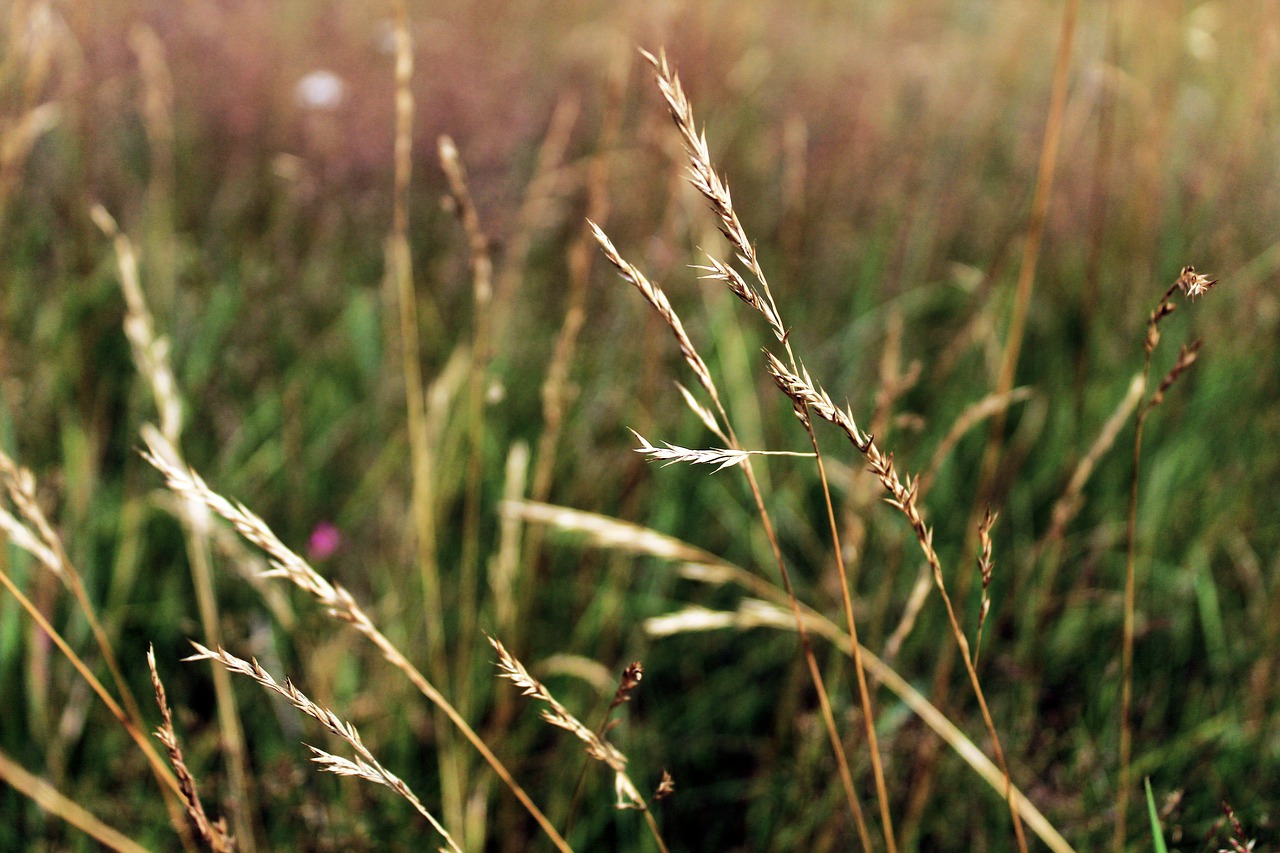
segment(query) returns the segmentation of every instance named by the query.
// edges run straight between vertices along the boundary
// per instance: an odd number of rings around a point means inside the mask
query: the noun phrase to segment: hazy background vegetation
[[[920,364],[877,437],[907,471],[922,471],[958,414],[994,389],[1035,181],[1063,10],[1060,2],[410,2],[416,107],[410,224],[424,381],[437,389],[435,509],[447,613],[424,613],[410,513],[412,490],[395,288],[384,282],[384,242],[391,226],[394,120],[391,10],[378,3],[100,0],[87,2],[9,1],[0,51],[0,444],[38,477],[39,491],[141,697],[150,695],[143,655],[154,643],[192,768],[213,813],[231,810],[208,666],[178,663],[201,630],[184,545],[155,473],[138,455],[140,425],[157,417],[130,354],[114,254],[87,212],[99,201],[138,245],[146,295],[171,351],[186,416],[184,455],[217,490],[248,505],[300,552],[323,522],[342,539],[315,567],[349,588],[410,658],[420,658],[428,621],[444,625],[454,667],[443,688],[468,694],[471,719],[555,822],[564,819],[582,760],[579,747],[493,679],[484,636],[459,634],[470,423],[467,386],[448,366],[468,354],[476,324],[466,237],[446,205],[436,137],[456,140],[498,268],[493,339],[485,368],[476,615],[589,724],[599,720],[623,665],[642,659],[646,677],[612,734],[642,787],[671,771],[678,791],[654,808],[671,849],[849,849],[854,841],[794,632],[760,628],[651,638],[644,622],[692,603],[733,610],[743,593],[681,580],[669,564],[593,550],[544,530],[520,563],[514,619],[496,613],[485,569],[497,547],[507,454],[544,436],[543,383],[569,299],[592,162],[607,157],[607,230],[622,252],[663,285],[720,376],[747,446],[806,450],[806,439],[759,365],[768,330],[688,266],[722,248],[711,215],[687,186],[671,121],[634,47],[665,48],[681,75],[806,364],[832,395],[869,419],[900,328],[901,371]],[[1034,393],[1011,410],[997,484],[993,607],[983,641],[982,676],[1016,781],[1078,850],[1102,848],[1115,822],[1120,636],[1131,426],[1101,463],[1067,532],[1050,589],[1034,548],[1073,469],[1141,366],[1146,315],[1187,262],[1222,280],[1209,297],[1169,318],[1152,373],[1163,375],[1180,341],[1203,337],[1202,357],[1147,424],[1138,515],[1140,582],[1134,692],[1135,776],[1149,776],[1177,849],[1202,850],[1226,799],[1264,848],[1276,843],[1280,780],[1280,501],[1278,324],[1280,320],[1280,2],[1086,2],[1078,21],[1057,171],[1017,383]],[[626,429],[693,448],[715,445],[671,385],[689,379],[666,332],[594,251],[547,500],[657,528],[773,579],[775,572],[739,472],[645,465]],[[177,846],[142,756],[10,595],[0,597],[0,749],[119,829],[156,850]],[[325,619],[305,597],[246,584],[243,560],[215,555],[222,638],[357,724],[369,746],[431,805],[439,801],[438,731],[427,703],[360,638]],[[301,745],[326,736],[248,683],[235,684],[256,788],[248,812],[261,849],[422,849],[427,828],[388,791],[314,772]],[[899,832],[925,850],[1012,850],[1008,811],[947,749],[927,759],[932,734],[881,690],[878,721]],[[842,522],[852,531],[862,642],[878,652],[897,623],[920,562],[909,528],[883,505],[859,458],[831,436]],[[813,466],[786,458],[769,462],[765,489],[804,601],[835,616],[838,600]],[[945,566],[959,572],[986,427],[961,439],[925,500]],[[638,815],[614,809],[609,778],[592,767],[570,840],[579,849],[652,849]],[[0,849],[91,849],[85,838],[10,789],[0,790]],[[472,755],[461,776],[483,810],[490,849],[536,849],[545,841]],[[93,661],[85,623],[55,578],[9,546],[2,567]],[[935,664],[950,638],[934,596],[894,666],[924,693],[936,695]],[[862,790],[873,798],[845,657],[819,646]],[[541,146],[557,115],[567,143],[522,223]],[[943,710],[980,744],[985,742],[971,695],[955,673]],[[1131,849],[1151,844],[1134,803]],[[977,592],[960,601],[973,630]]]

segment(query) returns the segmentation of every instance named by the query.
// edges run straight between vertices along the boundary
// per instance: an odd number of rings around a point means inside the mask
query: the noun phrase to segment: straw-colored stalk
[[[5,572],[0,571],[0,580],[11,592],[36,623],[46,632],[142,750],[163,792],[170,819],[180,836],[185,833],[185,825],[176,797],[169,795],[178,793],[177,783],[143,732],[146,726],[137,703],[122,674],[110,642],[85,589],[78,570],[68,557],[59,536],[38,504],[35,478],[28,469],[22,468],[4,452],[0,450],[0,480],[18,516],[0,506],[0,525],[13,543],[30,554],[69,589],[85,616],[100,653],[107,664],[123,704],[122,708],[84,662]]]
[[[824,726],[837,766],[848,805],[863,848],[871,850],[870,837],[857,795],[826,687],[801,616],[792,581],[778,543],[773,524],[748,455],[739,465],[745,476],[782,582],[793,602],[798,633],[804,658],[817,695]],[[727,442],[731,451],[742,451],[709,369],[694,345],[664,291],[652,282],[637,268],[622,257],[608,237],[593,221],[590,226],[605,255],[625,280],[637,289],[671,331],[685,361],[712,402],[714,413],[697,406],[705,422],[711,422],[713,431]]]
[[[414,55],[406,0],[393,0],[394,77],[395,81],[394,106],[395,120],[392,225],[386,248],[386,274],[394,288],[398,310],[402,377],[405,390],[406,422],[410,449],[412,486],[411,523],[425,611],[431,614],[444,613],[442,589],[437,551],[435,478],[436,460],[429,440],[419,335],[419,323],[409,238],[409,192],[412,176],[415,102],[412,90]],[[438,753],[442,784],[442,808],[448,824],[463,827],[466,801],[464,773],[445,719],[437,712],[434,717],[441,737]],[[450,661],[445,642],[443,619],[431,618],[425,620],[425,647],[426,669],[437,683],[449,683]]]
[[[641,526],[602,515],[552,505],[524,501],[503,504],[499,509],[504,517],[512,517],[584,538],[583,546],[607,549],[676,563],[682,578],[713,586],[737,585],[756,598],[744,601],[736,613],[717,612],[695,607],[645,621],[646,633],[658,637],[689,631],[760,627],[794,629],[786,593],[775,584],[694,545]],[[871,676],[897,696],[964,761],[999,794],[1004,795],[1006,779],[997,766],[940,711],[885,662],[864,648],[860,649]],[[1029,827],[1056,853],[1069,853],[1073,849],[1015,785],[1008,788],[1015,806]],[[801,608],[806,626],[844,650],[850,638],[824,615],[802,603]]]
[[[498,639],[490,636],[489,641],[498,655],[497,665],[502,676],[521,688],[523,694],[547,704],[541,715],[547,723],[570,732],[581,741],[588,756],[608,766],[613,773],[617,809],[637,809],[643,813],[653,838],[663,853],[668,850],[645,799],[628,774],[626,767],[628,759],[619,749],[605,739],[600,731],[594,731],[581,722],[558,701],[543,684],[532,677],[522,663],[511,654]]]
[[[246,676],[284,697],[298,710],[321,723],[328,730],[351,746],[357,756],[354,760],[341,757],[309,745],[314,761],[325,771],[339,775],[355,777],[390,788],[413,806],[445,840],[451,850],[461,853],[461,849],[443,825],[438,821],[404,782],[380,764],[363,742],[355,726],[343,720],[332,711],[312,701],[287,678],[281,685],[256,660],[246,661],[220,648],[214,650],[192,641],[197,653],[183,660],[188,661],[212,660],[219,663],[228,671]]]
[[[315,598],[331,618],[349,625],[373,644],[390,664],[402,672],[410,681],[473,746],[526,809],[559,850],[569,851],[568,845],[507,769],[454,707],[426,676],[422,674],[376,626],[345,588],[322,577],[298,554],[284,545],[264,521],[242,504],[234,504],[212,490],[194,470],[175,466],[169,462],[162,448],[163,437],[153,433],[143,437],[148,441],[149,449],[143,456],[165,477],[167,486],[178,495],[197,499],[216,515],[227,521],[247,540],[263,550],[268,555],[270,568],[263,576],[286,579]]]
[[[1065,0],[1063,14],[1038,167],[1010,320],[1003,347],[995,390],[996,395],[1008,393],[1013,387],[1021,352],[1056,171],[1057,155],[1062,133],[1079,5],[1079,0]],[[988,436],[979,470],[978,481],[955,582],[956,596],[964,602],[970,591],[977,547],[976,534],[982,515],[995,498],[992,494],[1002,455],[1006,412],[1001,409],[990,421]],[[926,744],[922,750],[921,771],[908,808],[907,824],[916,825],[924,809],[931,789],[937,748],[935,744]],[[935,673],[933,699],[937,704],[945,704],[949,693],[955,653],[950,645],[941,650]],[[1015,829],[1021,853],[1027,852],[1015,814]]]
[[[124,853],[147,853],[147,849],[112,827],[106,824],[74,800],[62,794],[46,780],[29,772],[5,753],[0,752],[0,781],[34,802],[46,812],[59,818],[88,835],[106,848]]]
[[[438,141],[439,161],[448,181],[454,209],[467,237],[472,278],[474,316],[467,398],[467,433],[468,451],[466,457],[458,610],[460,641],[454,651],[458,705],[463,714],[469,714],[473,696],[470,682],[472,638],[477,624],[477,598],[480,527],[480,506],[484,457],[486,375],[490,356],[491,305],[493,294],[493,268],[488,239],[483,230],[476,205],[468,186],[467,175],[456,145],[450,137],[442,136]]]
[[[229,853],[236,848],[226,824],[225,819],[209,820],[199,795],[195,781],[187,766],[173,725],[172,716],[165,690],[157,669],[154,648],[148,648],[147,660],[153,688],[162,719],[160,728],[154,734],[167,751],[176,776],[187,813],[196,831],[215,853]]]
[[[148,385],[160,419],[160,431],[176,465],[184,464],[180,449],[183,408],[177,382],[170,363],[168,339],[157,334],[154,320],[141,285],[137,255],[132,243],[102,205],[94,204],[90,211],[92,219],[113,244],[121,288],[126,304],[124,327],[138,372]],[[243,727],[236,708],[231,682],[227,673],[217,670],[214,679],[219,725],[227,753],[234,801],[241,806],[232,812],[238,842],[245,853],[255,853],[255,825],[252,820],[253,787]],[[183,529],[202,632],[207,642],[217,646],[221,643],[221,618],[212,573],[207,514],[201,505],[187,501],[180,504],[177,516]]]

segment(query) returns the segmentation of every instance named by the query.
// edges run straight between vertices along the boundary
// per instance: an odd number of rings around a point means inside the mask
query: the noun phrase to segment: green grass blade
[[[1145,778],[1144,784],[1153,840],[1153,850],[1157,853],[1167,853],[1167,848],[1163,838],[1159,819],[1155,802],[1150,783],[1149,778]]]

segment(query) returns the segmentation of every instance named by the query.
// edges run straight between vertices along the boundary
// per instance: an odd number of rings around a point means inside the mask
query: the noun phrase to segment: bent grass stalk
[[[591,730],[564,707],[545,686],[531,676],[521,662],[512,655],[497,638],[489,636],[488,640],[497,653],[500,675],[522,689],[523,695],[530,696],[546,704],[547,708],[542,711],[542,717],[547,723],[570,732],[581,741],[588,756],[608,766],[614,772],[617,801],[616,807],[620,809],[632,808],[642,812],[653,837],[662,853],[667,853],[668,849],[646,802],[626,770],[628,759],[617,747],[605,740],[600,732]]]
[[[173,453],[175,464],[183,464],[180,448],[183,409],[177,382],[170,363],[168,339],[157,334],[154,320],[141,285],[137,256],[132,243],[118,228],[114,219],[102,205],[94,204],[90,211],[92,219],[113,244],[121,289],[127,308],[124,325],[136,368],[149,387],[160,421],[160,431]],[[219,725],[226,747],[233,798],[239,805],[232,813],[238,842],[247,853],[256,852],[253,812],[252,779],[243,727],[236,705],[229,675],[219,669],[214,675]],[[221,645],[221,620],[212,571],[207,516],[199,505],[181,501],[176,515],[182,527],[203,635],[213,645]]]
[[[4,571],[0,568],[0,582],[11,592],[37,625],[48,635],[100,698],[143,752],[161,789],[171,822],[186,845],[185,825],[176,795],[180,793],[176,780],[142,732],[145,726],[140,710],[124,679],[111,645],[85,589],[78,570],[68,557],[61,539],[38,504],[34,475],[0,450],[0,479],[10,500],[25,522],[0,506],[0,526],[13,544],[26,551],[56,576],[72,593],[83,612],[121,696],[122,707],[93,674],[87,665]]]
[[[196,654],[183,660],[187,662],[210,660],[221,664],[227,671],[247,676],[266,688],[286,698],[296,709],[318,721],[333,734],[348,743],[356,753],[356,760],[347,759],[309,745],[314,761],[325,771],[344,776],[352,776],[390,788],[411,804],[445,840],[455,853],[462,852],[446,829],[427,809],[403,781],[382,766],[366,746],[354,725],[341,719],[332,711],[313,702],[286,677],[283,684],[277,682],[256,660],[246,661],[220,648],[214,650],[192,641]]]
[[[809,673],[817,695],[826,733],[836,760],[847,802],[864,849],[871,850],[871,841],[853,783],[852,776],[837,728],[828,693],[800,613],[798,600],[760,488],[748,456],[739,464],[745,476],[781,579],[793,605],[798,634]],[[670,329],[686,363],[698,379],[701,386],[711,399],[719,419],[714,431],[728,443],[731,450],[742,450],[734,432],[709,369],[696,349],[664,292],[622,257],[604,232],[592,221],[591,227],[607,258],[627,281],[635,287]],[[706,411],[707,416],[715,422],[715,416]]]
[[[124,853],[148,853],[147,849],[99,819],[77,802],[61,793],[46,780],[28,771],[4,752],[0,751],[0,780],[20,794],[28,798],[49,814],[54,815],[83,832],[107,848]]]
[[[757,257],[754,245],[748,237],[734,209],[729,188],[714,167],[704,133],[698,132],[695,116],[678,77],[669,66],[663,51],[658,56],[642,51],[654,70],[657,82],[688,156],[690,183],[701,193],[720,220],[720,230],[735,252],[737,260],[748,269],[760,289],[756,292],[732,266],[712,257],[707,268],[710,277],[721,281],[738,298],[762,316],[785,351],[794,370],[797,362],[767,279]],[[875,724],[875,715],[861,659],[851,590],[823,456],[806,405],[796,404],[795,413],[810,440],[822,489],[829,533],[841,590],[841,597],[851,641],[851,651],[881,819],[884,840],[889,853],[896,853],[896,845]],[[842,749],[835,747],[841,758],[841,770],[847,770]]]
[[[677,563],[681,577],[711,586],[736,585],[757,598],[767,609],[756,607],[734,613],[720,613],[696,607],[646,621],[646,631],[652,636],[663,636],[684,631],[742,627],[794,628],[785,591],[777,585],[692,544],[645,527],[606,516],[565,507],[527,501],[503,503],[499,509],[504,518],[514,518],[585,538],[583,545]],[[1004,797],[1007,780],[998,767],[929,700],[917,691],[888,664],[863,646],[860,651],[872,676],[897,696],[999,794]],[[1039,838],[1056,853],[1069,853],[1074,849],[1014,784],[1008,788],[1014,806]],[[847,649],[850,637],[821,613],[801,603],[801,610],[807,626],[842,649]]]
[[[168,488],[180,496],[194,497],[232,525],[245,539],[263,550],[270,559],[270,568],[263,576],[286,579],[315,598],[331,618],[349,625],[373,644],[391,664],[402,672],[410,681],[474,747],[521,803],[556,847],[563,852],[571,849],[554,827],[502,763],[455,708],[427,677],[421,673],[377,627],[345,588],[322,577],[301,557],[282,543],[266,523],[242,504],[234,504],[212,490],[193,469],[177,467],[167,461],[163,448],[163,437],[151,430],[143,435],[150,448],[143,455],[164,477]]]

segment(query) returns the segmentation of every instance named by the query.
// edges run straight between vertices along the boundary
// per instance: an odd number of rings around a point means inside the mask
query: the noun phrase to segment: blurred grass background
[[[391,11],[377,4],[13,0],[4,11],[0,69],[0,443],[39,478],[40,491],[140,697],[149,695],[143,654],[154,642],[192,767],[215,814],[230,805],[208,670],[176,662],[201,630],[181,533],[138,449],[140,426],[156,413],[131,359],[113,253],[87,212],[100,201],[138,245],[146,293],[171,352],[186,412],[183,452],[218,491],[246,502],[298,551],[327,522],[342,541],[316,568],[347,586],[412,658],[433,619],[470,658],[471,718],[554,821],[567,812],[582,753],[491,678],[484,637],[459,635],[469,424],[466,383],[450,359],[466,359],[476,321],[465,237],[447,206],[435,139],[456,139],[499,270],[494,315],[508,318],[486,357],[479,563],[495,553],[507,455],[520,441],[536,449],[546,428],[541,391],[569,297],[591,163],[608,158],[608,233],[669,294],[721,377],[747,446],[805,449],[757,357],[765,331],[687,267],[719,244],[711,218],[686,184],[670,119],[633,48],[664,46],[679,70],[805,362],[833,396],[868,417],[899,327],[902,363],[921,366],[879,438],[908,472],[922,470],[957,415],[993,389],[1043,134],[1062,4],[1033,2],[410,3],[416,109],[410,227],[424,378],[434,391],[437,539],[447,612],[423,613],[409,509],[412,491],[394,287],[384,283],[383,250],[391,219],[394,121]],[[1035,392],[1011,411],[998,481],[994,605],[984,639],[983,677],[1015,779],[1078,850],[1102,847],[1115,823],[1117,706],[1130,427],[1090,482],[1052,578],[1032,551],[1073,468],[1140,368],[1146,315],[1186,262],[1223,281],[1208,299],[1169,318],[1153,374],[1163,375],[1180,340],[1204,338],[1202,359],[1147,424],[1139,508],[1139,628],[1135,669],[1135,776],[1150,776],[1175,849],[1203,850],[1227,799],[1264,846],[1276,843],[1280,789],[1280,578],[1278,276],[1280,269],[1280,2],[1085,3],[1077,28],[1058,169],[1017,384]],[[691,603],[733,609],[740,595],[681,580],[669,565],[583,549],[548,532],[521,562],[515,621],[500,626],[481,572],[479,627],[493,630],[586,721],[602,714],[614,687],[574,676],[554,655],[580,655],[616,678],[627,661],[644,660],[646,678],[614,734],[642,788],[670,769],[678,790],[656,813],[672,849],[846,849],[853,840],[794,635],[762,629],[648,638],[643,621]],[[684,378],[678,354],[635,296],[600,262],[591,271],[548,499],[656,528],[771,577],[773,570],[739,474],[645,466],[625,428],[694,448],[712,443],[670,384]],[[176,843],[140,754],[10,597],[0,598],[0,749],[145,845],[172,850]],[[246,584],[243,557],[218,555],[215,575],[224,641],[358,724],[369,746],[431,805],[441,785],[430,709],[367,645],[323,619],[309,601]],[[320,735],[249,684],[235,685],[255,781],[250,821],[264,849],[420,849],[424,827],[386,791],[312,772],[300,743]],[[879,728],[900,828],[919,850],[1012,849],[1005,806],[946,751],[925,788],[918,751],[933,736],[882,691]],[[911,533],[850,473],[842,513],[866,532],[855,557],[863,643],[878,651],[895,625],[919,565]],[[805,602],[834,615],[838,605],[813,471],[791,459],[770,463],[766,490]],[[959,562],[986,430],[973,429],[942,468],[926,501],[945,566]],[[582,849],[651,849],[636,814],[613,811],[609,780],[592,772],[570,841]],[[86,839],[8,788],[0,792],[0,849],[90,850]],[[467,755],[465,786],[480,801],[491,850],[539,845],[526,818]],[[69,638],[88,647],[88,629],[55,580],[11,546],[0,561]],[[934,596],[895,664],[926,695],[947,628]],[[821,648],[855,766],[871,795],[844,658]],[[567,133],[561,164],[532,192],[539,152],[557,113]],[[976,739],[982,728],[968,693],[957,688],[943,709]],[[832,440],[828,451],[858,470],[862,463]],[[1149,844],[1131,815],[1132,850]]]

